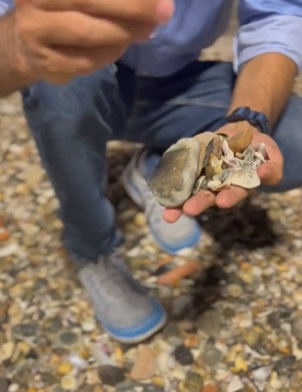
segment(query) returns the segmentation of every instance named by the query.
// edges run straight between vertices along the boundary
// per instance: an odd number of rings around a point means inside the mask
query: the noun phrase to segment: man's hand
[[[64,83],[76,76],[88,74],[109,64],[119,59],[129,45],[137,41],[147,39],[157,26],[168,21],[173,12],[173,4],[171,0],[44,0],[15,0],[14,31],[19,41],[18,49],[19,51],[20,71],[29,74],[29,79],[41,79],[55,83]]]
[[[166,209],[164,212],[164,219],[168,222],[172,223],[178,220],[183,213],[189,216],[196,216],[198,215],[210,207],[215,206],[225,209],[233,207],[237,203],[247,197],[248,191],[242,188],[234,186],[232,186],[227,189],[223,190],[216,195],[209,191],[202,191],[192,197],[185,203],[181,209]],[[216,133],[222,133],[231,136],[248,127],[253,131],[254,136],[252,142],[256,144],[263,143],[265,144],[268,157],[268,162],[261,165],[257,171],[262,183],[268,185],[275,185],[282,179],[283,171],[283,158],[280,150],[272,138],[260,132],[249,124],[245,122],[239,122],[241,123],[229,124],[219,129]]]

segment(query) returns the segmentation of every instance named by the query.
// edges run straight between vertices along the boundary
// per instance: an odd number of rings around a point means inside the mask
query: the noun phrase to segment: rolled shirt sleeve
[[[239,0],[238,14],[239,20],[239,29],[234,41],[234,69],[236,73],[244,63],[256,56],[264,53],[273,52],[284,54],[293,60],[301,72],[302,68],[302,0],[272,0],[268,1],[258,0]]]
[[[6,14],[9,11],[14,8],[14,1],[12,0],[0,0],[0,16],[2,16]]]

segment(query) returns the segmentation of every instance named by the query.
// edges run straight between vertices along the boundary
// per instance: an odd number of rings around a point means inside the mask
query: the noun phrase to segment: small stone
[[[9,385],[9,381],[5,378],[4,377],[0,377],[0,392],[7,392],[8,390]]]
[[[123,369],[115,366],[109,365],[105,365],[100,367],[99,367],[98,371],[100,379],[101,379],[104,384],[114,386],[119,383],[125,380],[125,377]]]
[[[40,228],[36,225],[29,223],[20,223],[19,225],[21,230],[23,231],[25,235],[32,237],[33,237],[37,236],[40,230]]]
[[[189,349],[184,345],[180,345],[175,349],[174,354],[174,356],[177,361],[183,366],[190,365],[194,362],[194,358],[193,355]]]
[[[263,335],[263,331],[259,328],[253,327],[255,328],[249,329],[245,329],[242,334],[243,336],[243,338],[250,347],[254,347],[258,345],[261,340]]]
[[[228,319],[232,319],[236,314],[233,308],[232,308],[228,306],[229,307],[226,307],[223,311],[223,316]]]
[[[15,348],[15,344],[12,342],[5,342],[2,346],[0,350],[0,358],[3,362],[4,361],[11,359],[12,356],[14,352]]]
[[[135,214],[134,220],[134,224],[138,226],[143,227],[146,225],[146,219],[145,214],[140,212],[140,213]]]
[[[280,325],[280,312],[276,311],[275,311],[271,313],[267,316],[267,322],[274,328],[278,328]]]
[[[76,344],[78,341],[78,335],[70,331],[64,331],[64,332],[60,334],[59,339],[62,344],[67,346]]]
[[[138,392],[164,392],[164,389],[161,387],[155,385],[149,384],[143,384],[141,387],[143,389],[139,389],[140,387],[137,387],[136,390]],[[132,392],[132,390],[130,391]]]
[[[292,367],[296,362],[296,358],[294,355],[290,355],[290,356],[283,357],[278,360],[274,363],[274,368],[279,375],[287,375],[289,371],[290,367]]]
[[[19,385],[16,383],[14,383],[10,385],[8,389],[8,392],[17,392],[19,389]]]
[[[130,373],[130,378],[131,378],[135,380],[144,380],[149,379],[154,375],[156,368],[156,358],[154,353],[152,349],[149,347],[145,345],[140,345],[138,349],[138,354],[136,360]]]
[[[279,390],[282,389],[283,384],[281,380],[278,377],[277,373],[275,372],[273,372],[271,376],[270,382],[270,386],[275,390]]]
[[[64,375],[65,375],[71,372],[73,368],[72,364],[69,362],[64,362],[60,364],[58,368],[58,373]]]
[[[176,322],[170,321],[170,323],[169,321],[165,327],[164,327],[163,331],[163,335],[165,339],[167,339],[171,337],[175,337],[179,335],[179,330],[178,325]]]
[[[12,243],[8,245],[0,248],[0,259],[3,258],[5,258],[12,255],[16,253],[18,249],[18,245],[16,243]]]
[[[251,284],[253,282],[254,278],[253,274],[251,270],[243,270],[238,273],[239,277],[243,282],[247,284]]]
[[[65,390],[73,390],[77,387],[77,383],[75,378],[71,376],[66,376],[62,378],[61,383],[61,387]]]
[[[193,372],[188,372],[188,373],[184,382],[182,392],[200,392],[203,386],[203,380],[200,374]]]
[[[10,235],[8,231],[2,228],[0,228],[0,242],[3,242],[9,239]]]
[[[203,355],[203,359],[206,365],[210,366],[214,366],[221,362],[223,355],[221,351],[214,347],[211,347],[205,351]]]
[[[36,335],[38,328],[38,324],[34,322],[30,322],[32,323],[28,323],[18,324],[13,327],[13,332],[16,336],[27,337],[32,337]]]
[[[165,384],[165,380],[162,377],[158,376],[154,376],[152,379],[152,383],[156,386],[162,388],[164,388]]]
[[[242,390],[243,390],[243,384],[238,376],[234,376],[229,383],[227,388],[227,392],[238,392]]]
[[[83,369],[87,368],[88,364],[88,362],[81,356],[75,353],[70,353],[68,357],[69,360],[71,364],[75,367],[79,369]]]
[[[212,384],[206,384],[208,385],[204,385],[202,391],[203,392],[219,392],[218,387],[216,385]]]
[[[178,297],[173,301],[172,310],[174,315],[177,316],[181,315],[184,310],[186,307],[186,306],[192,302],[192,297],[188,295],[184,295],[179,297]]]
[[[265,366],[254,370],[253,372],[252,370],[252,377],[256,380],[260,382],[264,382],[267,380],[271,373],[271,367],[269,366]]]
[[[243,290],[241,286],[237,284],[231,284],[227,286],[227,291],[228,295],[234,298],[239,298],[243,294]]]
[[[235,360],[235,371],[239,373],[240,372],[247,372],[248,368],[248,364],[247,363],[242,357],[238,356]]]
[[[81,326],[83,331],[87,333],[89,333],[95,330],[96,326],[96,323],[94,319],[93,318],[89,318],[84,321]]]
[[[62,320],[58,317],[54,317],[56,318],[51,319],[48,324],[47,327],[47,332],[51,334],[55,334],[59,332],[63,327]]]
[[[219,312],[215,309],[210,309],[202,314],[198,319],[196,323],[196,326],[209,336],[218,337],[221,329],[221,317]]]
[[[38,183],[42,181],[44,175],[44,171],[43,170],[40,166],[32,165],[28,165],[26,168],[26,169],[23,174],[25,182],[31,187],[35,187]]]
[[[298,340],[302,340],[302,318],[295,318],[292,322],[291,328],[292,332],[292,333]]]

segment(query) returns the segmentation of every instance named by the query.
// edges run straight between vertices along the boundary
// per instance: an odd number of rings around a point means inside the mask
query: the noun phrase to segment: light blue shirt
[[[137,75],[142,75],[159,77],[168,75],[179,70],[190,62],[198,58],[202,50],[213,44],[227,29],[230,19],[233,0],[175,0],[175,12],[173,17],[166,25],[159,27],[148,41],[131,46],[120,60],[135,71]],[[234,69],[236,73],[244,63],[257,55],[269,52],[276,52],[286,55],[295,62],[300,70],[302,70],[302,0],[239,0],[238,14],[239,20],[239,28],[234,41]],[[0,14],[3,14],[13,7],[13,0],[0,0]]]

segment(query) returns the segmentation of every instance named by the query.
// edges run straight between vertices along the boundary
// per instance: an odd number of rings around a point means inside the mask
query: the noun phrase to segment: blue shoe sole
[[[147,339],[163,328],[167,321],[167,315],[161,304],[156,299],[152,299],[154,307],[153,313],[150,317],[140,324],[132,327],[122,328],[117,328],[113,326],[101,322],[103,328],[110,336],[119,341],[123,343],[137,343]]]
[[[199,227],[198,223],[196,223],[196,228],[195,232],[188,240],[183,242],[179,242],[177,245],[173,246],[170,244],[165,243],[161,241],[161,239],[157,236],[153,230],[150,230],[151,233],[155,240],[162,249],[166,252],[173,255],[182,250],[186,248],[190,248],[196,245],[200,240],[202,232]]]
[[[196,245],[200,240],[202,233],[202,231],[198,223],[196,221],[196,229],[193,235],[186,241],[178,243],[173,246],[162,241],[150,227],[150,231],[154,239],[161,248],[166,252],[170,254],[175,254],[183,249],[192,247]],[[138,188],[131,180],[131,176],[129,173],[129,168],[126,168],[122,176],[122,180],[124,187],[128,194],[137,205],[142,209],[144,208],[143,203],[140,197],[140,192]]]

